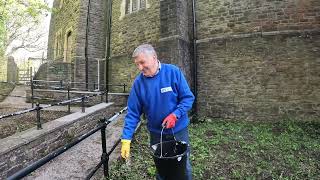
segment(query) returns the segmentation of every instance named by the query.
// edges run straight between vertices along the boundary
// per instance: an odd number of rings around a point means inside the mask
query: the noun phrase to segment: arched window
[[[73,32],[69,31],[66,36],[66,59],[65,61],[67,62],[71,62],[72,45],[72,33]]]
[[[73,28],[71,27],[67,29],[66,32],[64,40],[64,62],[71,63],[72,61],[72,56],[73,40]]]
[[[63,43],[62,35],[62,31],[61,29],[56,33],[55,38],[54,53],[54,59],[58,59],[59,58],[63,55],[62,52],[62,41]]]

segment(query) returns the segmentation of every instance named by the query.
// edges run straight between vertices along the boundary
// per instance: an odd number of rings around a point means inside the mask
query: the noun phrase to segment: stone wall
[[[35,74],[33,78],[35,80],[46,80],[47,78],[49,64],[50,63],[46,62],[42,64],[41,64],[38,70]]]
[[[113,107],[111,104],[102,103],[93,107],[87,108],[85,113],[77,112],[47,123],[43,124],[43,129],[39,130],[33,128],[14,135],[1,140],[0,145],[0,178],[2,179],[11,175],[23,168],[45,156],[56,149],[75,139],[77,137],[82,135],[95,127],[98,123],[100,118],[106,117],[110,118],[113,114],[121,109]]]
[[[125,83],[131,86],[133,80],[138,73],[137,69],[132,62],[131,56],[134,49],[139,45],[143,43],[149,43],[153,45],[158,53],[158,58],[164,63],[171,63],[180,67],[185,74],[190,84],[192,82],[191,71],[191,65],[192,63],[190,55],[191,46],[190,43],[190,36],[191,32],[190,25],[190,16],[191,6],[190,2],[181,0],[167,1],[159,1],[151,0],[147,1],[147,8],[127,15],[121,16],[121,6],[123,6],[124,0],[118,0],[113,3],[112,40],[112,59],[110,63],[110,82],[113,84]]]
[[[48,59],[54,61],[53,65],[57,62],[71,63],[72,64],[67,71],[65,69],[62,73],[68,72],[63,76],[67,77],[73,81],[86,83],[97,82],[104,83],[105,75],[104,71],[105,67],[104,56],[105,56],[106,26],[106,1],[102,0],[90,0],[90,6],[89,4],[89,0],[81,0],[63,1],[63,4],[60,8],[60,1],[55,0],[53,7],[57,9],[52,15],[50,26],[50,30],[48,48]],[[66,37],[68,32],[72,32],[71,43],[72,41],[71,49],[67,51],[66,44]],[[59,50],[60,54],[56,55],[58,50],[56,47],[56,36],[60,32],[62,37],[59,41],[61,45]],[[71,60],[66,60],[67,52],[71,50]],[[50,79],[55,77],[48,76],[48,80],[55,80],[57,79]],[[93,89],[93,85],[88,85],[88,89]],[[87,87],[84,85],[77,85],[82,88]],[[98,71],[98,60],[100,64],[100,67]],[[50,66],[48,66],[49,70],[50,72]]]
[[[16,63],[15,62],[13,57],[8,57],[7,66],[7,82],[18,82],[18,68]]]
[[[116,85],[114,86],[109,86],[109,91],[112,92],[118,92],[120,91],[124,88],[120,86],[116,86],[117,85],[126,84],[127,86],[127,91],[128,93],[131,88],[133,80],[139,72],[138,72],[136,67],[133,61],[129,55],[124,55],[126,56],[122,56],[112,57],[111,63],[110,61],[109,66],[110,71],[109,78],[109,84],[114,85]]]
[[[245,0],[237,1],[226,1],[218,0],[214,1],[202,0],[196,2],[197,18],[197,24],[198,68],[197,72],[198,80],[198,104],[199,114],[204,116],[228,118],[267,119],[273,119],[281,117],[319,117],[320,113],[319,74],[320,70],[319,66],[320,48],[319,34],[320,24],[320,1],[293,1],[289,0],[279,1],[249,1]]]
[[[100,82],[104,84],[105,75],[104,71],[105,67],[104,63],[105,55],[106,33],[106,0],[90,0],[90,6],[89,4],[89,0],[81,0],[80,7],[80,14],[78,24],[77,26],[78,38],[76,42],[76,51],[74,75],[74,80],[78,82],[85,82],[89,83],[98,82],[98,60],[101,64],[99,78],[100,76]],[[87,87],[90,89],[93,89],[93,85]],[[86,78],[86,71],[89,74]],[[88,11],[88,5],[89,7],[89,14]]]
[[[317,33],[320,29],[320,3],[316,0],[259,0],[255,1],[243,0],[196,0],[197,54],[198,60],[197,65],[198,91],[197,96],[199,114],[214,117],[260,119],[264,117],[271,119],[284,116],[317,116],[319,112],[319,105],[320,99],[316,91],[319,87],[314,79],[318,80],[316,72],[320,72],[318,64],[319,50],[319,38]],[[194,75],[192,24],[192,2],[181,0],[163,1],[147,0],[147,8],[130,14],[123,15],[124,0],[114,0],[113,4],[111,44],[112,52],[108,71],[110,84],[126,84],[130,87],[134,78],[138,73],[130,57],[135,47],[142,43],[150,43],[154,45],[162,62],[176,64],[183,70],[191,87],[193,86]],[[97,62],[104,59],[105,47],[105,29],[106,21],[105,17],[106,1],[98,0],[91,0],[88,36],[88,82],[97,82]],[[74,81],[86,82],[86,65],[85,50],[87,27],[87,16],[88,0],[82,0],[79,7],[79,19],[77,27],[76,54],[74,64]],[[301,87],[297,85],[305,83],[306,80],[313,83]],[[102,83],[106,74],[100,74]],[[121,89],[111,86],[111,91]],[[311,95],[301,93],[300,91],[309,92]],[[104,72],[104,65],[100,70]]]
[[[121,18],[121,3],[123,3],[123,0],[114,0],[112,6],[112,37],[111,41],[112,45],[112,56],[127,55],[131,58],[132,53],[136,46],[140,45],[142,43],[150,43],[156,45],[159,39],[160,33],[160,2],[157,0],[147,0],[148,5],[147,8],[139,10],[130,14],[125,15]]]
[[[174,64],[178,66],[184,73],[190,86],[193,79],[191,73],[192,73],[191,46],[190,42],[192,39],[191,35],[192,29],[190,29],[190,21],[191,1],[177,0],[171,1],[160,1],[160,25],[159,56],[166,63]]]
[[[78,55],[76,50],[78,45],[76,43],[80,37],[79,38],[78,31],[78,27],[80,15],[80,0],[73,0],[65,1],[61,4],[59,3],[63,2],[59,0],[55,0],[53,4],[54,11],[51,16],[50,27],[48,41],[48,63],[40,67],[37,73],[36,79],[41,80],[57,81],[58,80],[74,81],[74,75],[76,72],[74,68],[74,64],[77,63],[77,59]],[[67,41],[67,35],[71,32],[71,39]],[[71,43],[71,45],[67,48],[67,43]],[[56,44],[59,43],[59,45]]]
[[[75,43],[78,38],[78,34],[77,30],[80,13],[80,0],[71,0],[63,1],[63,5],[60,5],[61,0],[54,0],[53,7],[56,10],[51,14],[50,27],[48,41],[48,60],[51,61],[55,60],[56,61],[63,61],[64,59],[65,53],[64,55],[65,48],[64,46],[66,34],[68,30],[73,30],[72,33],[72,41],[73,43],[71,53],[72,53],[72,57],[77,55],[75,53],[76,43]],[[61,53],[57,56],[53,54],[59,49],[56,49],[56,39],[55,41],[56,36],[59,31],[61,32],[61,38],[58,40],[61,46],[60,45],[61,50],[60,48]],[[74,62],[74,57],[73,60]]]
[[[72,81],[73,81],[73,74],[74,64],[65,62],[52,62],[47,65],[47,76],[48,80],[53,81],[61,81],[61,80],[65,82]]]
[[[147,9],[142,9],[136,12],[122,16],[121,15],[121,6],[123,6],[123,0],[113,0],[112,19],[112,33],[111,46],[112,48],[110,65],[109,70],[109,80],[110,84],[122,84],[124,83],[131,87],[133,80],[138,73],[137,69],[133,63],[131,56],[135,48],[139,45],[143,43],[149,43],[157,47],[159,39],[160,33],[160,15],[159,10],[160,2],[157,0],[147,0]],[[111,91],[119,89],[115,87],[110,87]]]
[[[212,117],[234,118],[238,117],[252,119],[274,119],[280,117],[295,117],[297,118],[320,117],[320,47],[320,33],[291,34],[264,34],[256,36],[229,38],[220,38],[202,42],[198,44],[199,50],[198,83],[198,99],[200,114]]]
[[[317,0],[257,0],[253,1],[249,0],[201,0],[196,2],[197,16],[197,23],[198,39],[202,39],[229,34],[250,33],[257,32],[292,30],[320,29],[320,2]]]
[[[6,82],[7,80],[7,61],[5,57],[1,57],[0,55],[0,81]]]

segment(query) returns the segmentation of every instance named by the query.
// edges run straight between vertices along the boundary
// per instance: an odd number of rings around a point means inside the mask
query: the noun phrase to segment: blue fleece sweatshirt
[[[175,133],[187,127],[189,123],[189,119],[187,113],[191,108],[194,100],[194,96],[191,91],[184,76],[178,67],[168,64],[161,64],[161,68],[156,76],[150,77],[146,77],[141,73],[136,77],[131,90],[128,101],[128,112],[125,118],[125,122],[123,130],[122,139],[126,139],[131,140],[136,127],[140,119],[141,114],[144,112],[147,117],[147,126],[149,131],[153,133],[160,133],[162,128],[162,122],[170,113],[174,113],[178,119],[174,128],[173,129]],[[170,134],[173,132],[169,129],[165,129],[163,133],[166,134]]]

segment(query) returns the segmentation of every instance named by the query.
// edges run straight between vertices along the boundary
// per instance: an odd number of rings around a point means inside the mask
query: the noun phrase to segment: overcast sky
[[[42,57],[43,52],[44,53],[46,57],[46,53],[45,51],[37,52],[29,52],[25,50],[18,50],[17,52],[13,54],[13,56],[15,59],[16,63],[20,64],[21,63],[26,60],[30,57]],[[40,26],[39,32],[43,31],[45,34],[42,40],[44,43],[46,48],[47,46],[47,42],[49,31],[49,27],[50,23],[51,13],[50,13],[45,17],[43,17],[42,23]],[[46,1],[49,5],[49,7],[53,7],[52,6],[54,0],[46,0]]]

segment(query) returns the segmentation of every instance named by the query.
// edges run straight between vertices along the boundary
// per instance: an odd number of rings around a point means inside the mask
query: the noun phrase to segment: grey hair
[[[133,58],[137,57],[140,53],[144,53],[150,55],[155,55],[157,56],[156,52],[152,45],[148,44],[141,44],[143,45],[139,45],[134,51],[132,55],[132,59]]]

